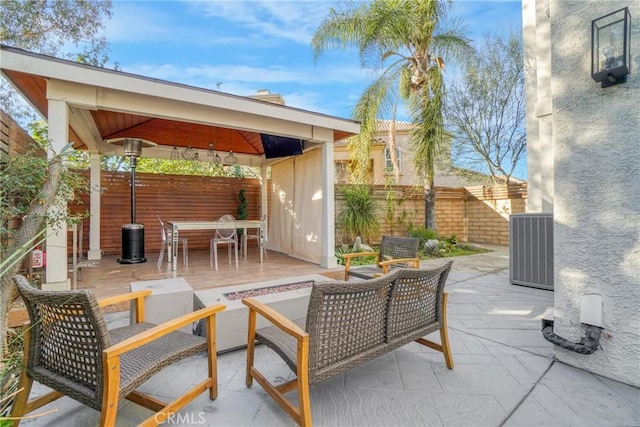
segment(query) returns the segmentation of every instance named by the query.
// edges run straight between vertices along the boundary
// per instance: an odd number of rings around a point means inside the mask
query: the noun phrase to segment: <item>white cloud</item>
[[[202,10],[205,16],[222,19],[244,28],[251,33],[261,35],[265,37],[274,37],[302,44],[309,44],[313,34],[318,26],[326,15],[332,3],[325,1],[267,1],[225,1],[196,3]]]
[[[188,66],[183,67],[172,64],[162,64],[158,65],[150,64],[120,64],[123,71],[186,84],[198,84],[204,81],[220,81],[227,85],[233,82],[238,83],[249,83],[265,85],[271,83],[290,83],[314,85],[348,84],[363,82],[367,73],[358,67],[338,66],[327,69],[317,69],[312,66],[291,67],[287,66],[273,66],[255,67],[235,64]]]

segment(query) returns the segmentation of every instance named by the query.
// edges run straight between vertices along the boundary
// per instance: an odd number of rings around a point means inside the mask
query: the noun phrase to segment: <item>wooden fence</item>
[[[2,110],[0,110],[0,151],[2,156],[17,156],[26,154],[28,151],[32,155],[34,155],[45,158],[46,154],[45,150],[37,149],[34,140],[8,115]],[[20,226],[21,220],[17,218],[7,219],[7,223],[2,225],[12,230]],[[7,233],[3,233],[1,243],[3,252],[13,242]]]
[[[156,214],[165,219],[182,220],[212,220],[229,213],[235,216],[239,203],[238,194],[240,189],[244,189],[247,202],[248,219],[260,219],[260,184],[258,179],[245,179],[152,174],[136,174],[136,222],[145,224],[145,251],[156,252],[160,249],[160,227]],[[525,212],[526,184],[516,184],[509,187],[498,187],[436,188],[436,210],[438,230],[441,235],[456,235],[459,240],[481,243],[508,245],[508,214]],[[106,254],[121,254],[121,225],[130,223],[130,199],[129,172],[103,172],[101,185],[103,190],[101,198],[101,249]],[[383,186],[374,186],[373,191],[381,221],[380,235],[404,235],[409,226],[420,227],[424,226],[424,195],[421,187],[395,186],[393,204],[387,202],[388,190]],[[197,232],[184,232],[192,249],[208,249],[210,236]],[[71,206],[73,212],[89,212],[89,195],[82,195],[83,204]],[[344,208],[344,198],[341,192],[336,191],[336,215]],[[83,226],[83,248],[88,249],[89,221],[85,220]],[[336,228],[336,244],[352,242],[343,241],[341,231]],[[378,243],[378,237],[369,243]],[[386,209],[392,205],[394,210]]]
[[[157,252],[161,244],[161,230],[157,215],[166,220],[214,220],[225,214],[231,214],[237,217],[236,209],[239,205],[239,190],[244,188],[247,201],[248,219],[260,219],[260,187],[258,179],[246,179],[156,174],[136,174],[136,222],[145,225],[145,252]],[[101,236],[100,249],[106,254],[121,254],[121,242],[122,224],[130,224],[130,174],[126,172],[107,172],[103,171],[101,175]],[[211,236],[195,231],[186,231],[180,235],[188,237],[190,249],[208,249]],[[90,207],[89,194],[81,196],[82,204],[71,206],[71,211],[79,213],[88,213]],[[89,220],[84,220],[83,225],[83,249],[89,249]]]

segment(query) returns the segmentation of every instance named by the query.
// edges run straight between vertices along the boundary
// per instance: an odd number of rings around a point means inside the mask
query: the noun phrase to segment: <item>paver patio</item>
[[[511,285],[508,279],[508,256],[505,250],[490,253],[456,258],[447,285],[449,296],[449,331],[455,366],[454,370],[448,370],[441,354],[413,343],[311,388],[312,417],[315,426],[578,426],[640,426],[640,390],[555,361],[551,344],[542,338],[539,319],[552,313],[554,292]],[[219,398],[211,402],[205,393],[182,410],[168,425],[243,426],[288,426],[296,425],[256,383],[251,389],[245,386],[245,349],[219,355],[218,371]],[[162,398],[168,398],[198,381],[201,373],[206,371],[206,357],[197,356],[170,367],[143,385],[144,391]],[[84,426],[97,424],[100,414],[66,397],[42,409],[56,409],[55,413],[22,422],[30,426]],[[267,348],[258,346],[256,358],[262,369],[272,377],[286,381],[293,376],[286,365]],[[118,426],[135,425],[148,415],[148,410],[126,401],[118,412]],[[129,321],[124,312],[109,315],[113,325]],[[438,264],[437,259],[423,264]],[[34,391],[43,389],[34,383]]]

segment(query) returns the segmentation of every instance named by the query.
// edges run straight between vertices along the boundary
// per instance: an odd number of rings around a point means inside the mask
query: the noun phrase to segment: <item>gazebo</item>
[[[329,268],[336,267],[334,228],[334,178],[333,143],[359,133],[359,124],[354,121],[280,105],[274,103],[87,65],[0,45],[0,67],[3,75],[48,122],[49,137],[56,151],[71,141],[76,149],[87,150],[91,153],[91,182],[90,225],[88,259],[100,259],[100,154],[122,154],[121,149],[106,141],[119,138],[137,138],[154,142],[156,146],[144,148],[143,157],[172,158],[172,153],[190,148],[201,156],[212,148],[221,153],[232,153],[238,164],[261,167],[262,183],[266,183],[267,167],[271,167],[272,188],[276,197],[271,197],[269,239],[270,248]],[[45,284],[48,288],[66,289],[69,285],[67,278],[67,230],[64,224],[62,229],[47,238],[48,262]],[[261,212],[267,213],[268,189],[263,184],[261,192]]]

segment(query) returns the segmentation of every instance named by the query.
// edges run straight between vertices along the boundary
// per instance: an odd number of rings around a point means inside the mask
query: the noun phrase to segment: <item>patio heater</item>
[[[141,139],[133,138],[119,138],[106,141],[110,144],[123,147],[125,156],[129,158],[130,164],[130,185],[131,189],[130,204],[130,209],[131,223],[122,225],[122,257],[117,261],[122,264],[133,264],[147,262],[144,253],[144,225],[136,223],[135,198],[135,172],[137,164],[137,160],[141,155],[143,147],[152,147],[158,144]]]

